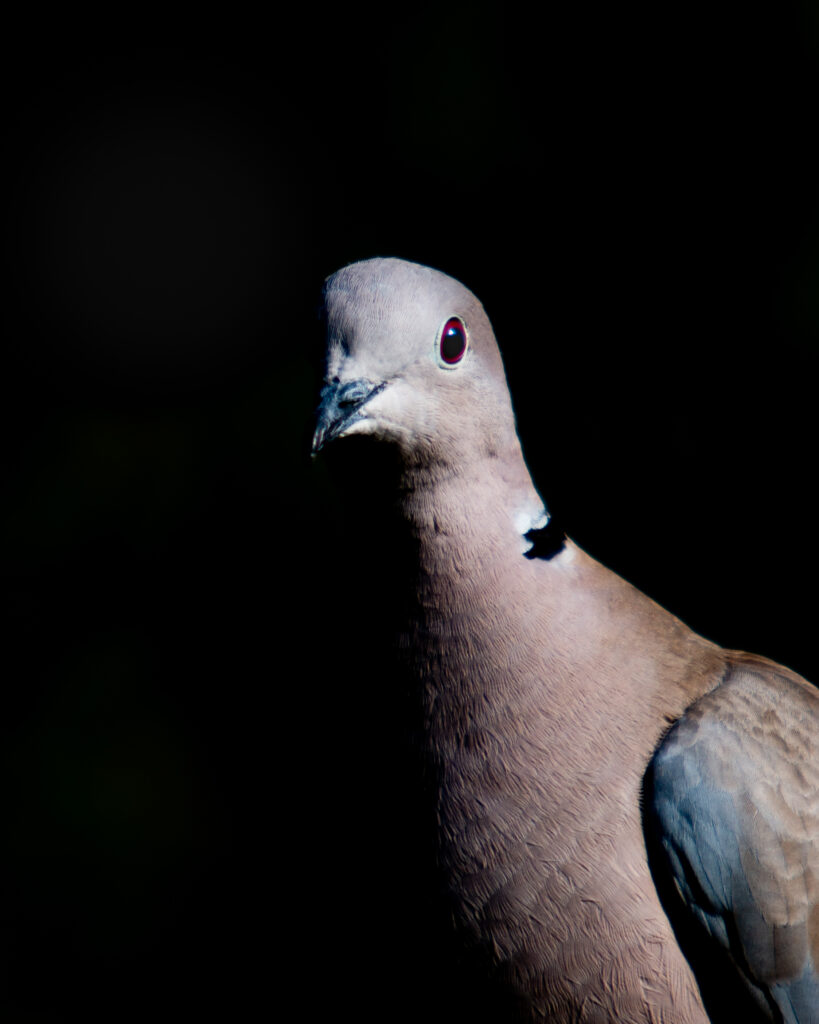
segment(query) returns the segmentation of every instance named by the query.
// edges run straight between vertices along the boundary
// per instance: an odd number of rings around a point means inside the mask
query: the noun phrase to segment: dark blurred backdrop
[[[4,1020],[63,1022],[275,1013],[297,1020],[390,1020],[401,1011],[454,1021],[456,1006],[429,995],[449,966],[427,935],[413,890],[413,851],[379,822],[394,790],[382,761],[394,729],[345,646],[347,597],[367,590],[339,572],[345,538],[328,474],[306,454],[319,373],[316,309],[322,279],[346,261],[391,254],[431,264],[460,278],[483,300],[501,341],[527,458],[546,499],[579,543],[717,642],[764,653],[817,680],[816,376],[819,365],[819,198],[815,148],[819,77],[819,14],[812,0],[775,4],[587,4],[546,10],[537,25],[500,3],[313,9],[276,22],[232,10],[195,19],[136,8],[124,15],[19,17],[6,30],[3,76],[5,308],[3,562],[9,599],[4,646]]]

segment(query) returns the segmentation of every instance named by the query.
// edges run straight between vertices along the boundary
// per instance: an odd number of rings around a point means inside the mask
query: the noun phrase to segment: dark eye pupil
[[[464,355],[467,345],[465,328],[460,319],[453,317],[448,320],[444,326],[441,339],[441,356],[444,362],[451,364],[457,363]]]

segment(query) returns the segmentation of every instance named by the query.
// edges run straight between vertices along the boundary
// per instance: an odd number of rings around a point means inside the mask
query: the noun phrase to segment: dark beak
[[[325,444],[336,437],[355,420],[363,418],[361,409],[366,402],[386,386],[384,382],[375,384],[365,379],[358,379],[342,383],[336,380],[328,384],[321,390],[321,399],[316,415],[316,427],[312,443],[312,454],[316,454]]]

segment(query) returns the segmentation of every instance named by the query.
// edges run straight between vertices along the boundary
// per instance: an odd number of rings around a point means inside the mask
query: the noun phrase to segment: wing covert
[[[819,1021],[819,692],[799,677],[762,658],[732,653],[723,683],[695,703],[672,728],[656,752],[646,777],[645,820],[653,870],[660,890],[669,884],[674,890],[668,916],[688,917],[685,927],[734,965],[762,1018],[804,1024]],[[709,966],[706,956],[695,968],[702,985]]]

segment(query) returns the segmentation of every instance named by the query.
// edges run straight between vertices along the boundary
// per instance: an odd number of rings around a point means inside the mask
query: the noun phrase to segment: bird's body
[[[678,1007],[689,1006],[688,1019],[699,1000],[687,966],[678,950],[646,866],[640,807],[641,776],[666,727],[697,696],[696,683],[720,681],[720,659],[715,651],[572,545],[549,561],[523,559],[524,570],[505,580],[503,564],[510,552],[491,548],[478,573],[447,573],[449,588],[425,595],[422,581],[457,563],[441,535],[424,531],[437,550],[421,545],[421,611],[406,645],[423,685],[425,737],[439,783],[440,861],[463,928],[479,943],[490,941],[513,986],[530,995],[551,1018],[601,1020],[644,1020],[650,990],[656,1007],[672,1011],[664,992],[675,992]],[[670,633],[674,647],[652,650],[651,639],[658,625]],[[513,581],[516,604],[510,609],[492,597],[500,590],[507,593]],[[556,653],[548,679],[542,672],[542,644]],[[468,642],[469,662],[446,655]],[[589,638],[588,619],[596,626]]]
[[[548,517],[522,458],[498,349],[478,301],[459,283],[426,268],[396,260],[373,260],[345,268],[327,282],[328,367],[316,445],[347,434],[364,434],[392,448],[399,456],[393,501],[412,553],[387,596],[396,608],[396,656],[415,680],[421,744],[435,784],[439,868],[462,939],[509,994],[510,1011],[527,1020],[704,1024],[708,1019],[698,981],[670,922],[649,865],[646,830],[656,869],[701,944],[712,943],[764,1019],[819,1022],[819,698],[813,688],[777,665],[717,648],[566,539],[552,537],[539,558],[539,539],[549,531]]]

